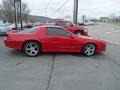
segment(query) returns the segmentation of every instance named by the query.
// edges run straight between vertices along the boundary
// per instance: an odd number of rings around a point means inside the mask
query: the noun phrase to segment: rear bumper
[[[8,40],[4,40],[4,43],[6,47],[13,48],[18,50],[22,50],[22,42],[20,41],[16,41]]]

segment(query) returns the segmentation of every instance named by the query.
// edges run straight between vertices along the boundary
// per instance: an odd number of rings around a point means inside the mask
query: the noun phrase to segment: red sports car
[[[87,56],[91,56],[95,54],[95,52],[102,52],[106,50],[106,43],[104,41],[97,39],[85,36],[77,36],[69,31],[61,27],[56,26],[52,26],[42,25],[44,26],[39,26],[27,29],[28,30],[10,32],[8,33],[7,38],[4,42],[6,46],[6,47],[13,48],[18,49],[16,50],[21,50],[28,56],[29,56],[33,57],[38,55],[42,52],[80,52],[85,55]]]

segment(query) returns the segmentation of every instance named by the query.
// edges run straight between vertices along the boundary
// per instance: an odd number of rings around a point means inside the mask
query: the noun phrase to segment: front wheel
[[[75,34],[78,36],[81,36],[82,34],[82,32],[81,31],[77,31]]]
[[[96,48],[95,44],[91,43],[89,43],[85,45],[82,51],[82,53],[86,56],[93,56],[95,54]]]
[[[34,57],[40,54],[41,50],[41,47],[39,43],[32,41],[28,41],[30,42],[26,42],[23,48],[23,51],[27,56]]]

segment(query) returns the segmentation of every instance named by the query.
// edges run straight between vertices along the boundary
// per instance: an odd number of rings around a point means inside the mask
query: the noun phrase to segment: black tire
[[[92,43],[89,43],[85,45],[82,50],[82,54],[89,57],[89,56],[93,56],[95,54],[96,50],[96,45]]]
[[[29,41],[25,43],[23,47],[23,51],[25,54],[26,55],[30,57],[34,57],[39,55],[40,54],[42,50],[41,49],[41,45],[37,42],[33,41]]]

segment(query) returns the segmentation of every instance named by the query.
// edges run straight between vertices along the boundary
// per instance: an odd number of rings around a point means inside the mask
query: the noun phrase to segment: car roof
[[[64,27],[52,25],[42,25],[39,27],[43,27],[52,28],[62,28]]]

